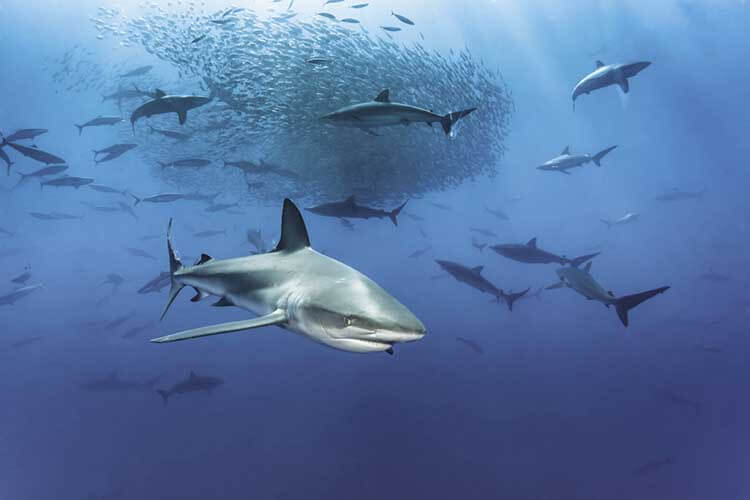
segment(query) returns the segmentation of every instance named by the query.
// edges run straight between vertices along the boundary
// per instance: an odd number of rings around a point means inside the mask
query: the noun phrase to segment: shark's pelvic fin
[[[284,200],[282,215],[281,236],[279,242],[274,251],[296,251],[310,246],[308,234],[304,221],[296,205],[289,199]]]
[[[222,323],[184,331],[150,340],[155,343],[165,343],[213,335],[236,332],[266,326],[280,324],[286,322],[287,318],[285,311],[280,308],[269,314],[249,320]]]

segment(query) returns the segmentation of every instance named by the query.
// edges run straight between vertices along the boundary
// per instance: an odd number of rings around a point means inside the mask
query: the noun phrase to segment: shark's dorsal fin
[[[561,151],[561,155],[568,155],[570,154],[569,147],[570,146],[566,146],[562,152]]]
[[[374,100],[377,102],[387,103],[390,102],[389,93],[389,89],[383,89],[377,96]]]
[[[531,248],[537,248],[537,238],[535,237],[533,238],[527,242],[526,246],[527,246]]]
[[[214,259],[210,256],[204,253],[203,252],[197,261],[196,261],[194,265],[196,266],[204,264]]]
[[[584,267],[584,271],[588,273],[589,273],[591,268],[592,263],[590,260]]]
[[[191,370],[189,377],[191,379],[195,378],[196,376],[196,374]]]
[[[482,265],[474,267],[471,269],[474,273],[478,274],[481,274],[482,271],[484,266],[480,266]]]
[[[351,195],[344,201],[345,203],[351,205],[355,205],[355,195]]]
[[[156,90],[155,88],[155,98],[158,99],[162,98],[167,95],[166,94],[163,90],[157,88]]]
[[[595,63],[597,69],[601,68],[602,67],[606,65],[602,62],[603,61],[598,60]]]
[[[304,221],[298,209],[291,200],[285,198],[284,202],[282,215],[281,234],[279,242],[274,251],[296,251],[310,246],[308,234]]]
[[[615,296],[612,291],[607,291],[607,294],[612,297],[616,297]]]

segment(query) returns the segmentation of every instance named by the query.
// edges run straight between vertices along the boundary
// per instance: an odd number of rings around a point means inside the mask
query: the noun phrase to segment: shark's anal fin
[[[214,307],[227,307],[234,306],[234,305],[230,300],[225,297],[222,297],[221,299],[211,305]]]
[[[249,320],[222,323],[184,331],[150,340],[155,343],[164,343],[184,340],[207,336],[230,333],[272,325],[276,325],[286,322],[287,318],[285,311],[281,309],[278,309],[269,314]]]

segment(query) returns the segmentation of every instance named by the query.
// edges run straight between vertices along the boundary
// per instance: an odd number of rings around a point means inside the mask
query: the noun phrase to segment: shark
[[[599,252],[570,259],[564,256],[560,256],[537,247],[537,239],[535,236],[525,244],[519,243],[513,243],[493,245],[490,248],[500,255],[509,259],[524,263],[537,264],[557,263],[563,265],[570,265],[576,267],[599,255]]]
[[[157,88],[154,99],[148,101],[137,108],[131,114],[130,121],[134,133],[134,124],[141,118],[159,114],[171,113],[172,112],[177,113],[180,125],[186,123],[188,111],[204,105],[211,101],[211,97],[192,96],[184,95],[168,95]]]
[[[396,208],[390,211],[380,210],[357,204],[353,195],[340,202],[332,202],[305,209],[318,215],[341,218],[359,218],[363,219],[388,217],[396,227],[398,223],[397,217],[408,201]]]
[[[386,352],[393,355],[395,344],[421,340],[427,332],[425,326],[412,312],[372,280],[352,267],[318,252],[311,247],[306,225],[298,208],[291,200],[285,199],[283,203],[280,240],[273,251],[251,256],[218,260],[203,253],[193,266],[184,266],[173,246],[171,236],[171,220],[168,227],[167,244],[170,266],[171,289],[162,313],[162,319],[180,291],[186,286],[193,287],[196,293],[191,300],[195,302],[212,295],[220,298],[213,306],[235,306],[257,314],[256,318],[212,325],[176,333],[153,339],[156,344],[247,330],[273,325],[299,334],[313,341],[335,349],[356,353]]]
[[[558,283],[549,286],[545,289],[552,289],[568,287],[590,300],[594,300],[602,303],[608,308],[614,305],[618,316],[624,326],[627,327],[629,323],[628,312],[643,302],[668,290],[671,286],[665,286],[639,293],[617,297],[610,291],[606,291],[593,277],[590,272],[591,268],[591,261],[582,268],[572,267],[572,266],[560,268],[556,272],[560,279]]]
[[[478,290],[483,293],[488,293],[494,296],[497,301],[503,300],[506,304],[509,310],[512,311],[514,302],[525,295],[529,289],[516,293],[505,293],[504,290],[498,288],[488,280],[481,274],[485,266],[468,267],[453,261],[441,260],[434,261],[448,274],[458,281]]]
[[[543,163],[536,168],[540,170],[559,172],[570,176],[569,168],[581,167],[590,162],[594,162],[597,166],[601,166],[601,161],[603,157],[617,147],[617,145],[613,145],[597,153],[593,156],[587,153],[579,154],[571,154],[569,146],[566,146],[562,152],[556,157]]]
[[[166,405],[170,396],[176,394],[182,394],[190,392],[197,392],[204,391],[210,393],[218,387],[224,384],[224,379],[217,377],[196,375],[194,371],[191,371],[188,377],[184,380],[177,383],[168,390],[157,390],[163,399],[164,404]]]
[[[623,216],[616,220],[611,221],[604,219],[600,219],[603,223],[607,225],[607,228],[610,229],[614,226],[618,226],[628,224],[636,221],[639,217],[638,213],[629,212]]]
[[[590,73],[580,80],[575,86],[572,93],[573,106],[575,110],[575,102],[578,96],[612,85],[619,85],[624,94],[629,93],[629,85],[628,78],[634,77],[644,69],[650,66],[651,62],[645,61],[630,63],[613,64],[607,65],[597,59],[594,71]]]
[[[446,135],[453,137],[453,127],[457,121],[473,112],[477,108],[470,108],[460,111],[448,113],[444,115],[436,114],[429,110],[406,104],[391,102],[389,89],[384,89],[373,100],[344,107],[325,115],[321,119],[336,126],[357,128],[374,134],[371,129],[384,126],[405,125],[421,122],[431,126],[436,122],[440,123]]]
[[[34,285],[31,285],[20,287],[4,295],[0,296],[0,305],[11,305],[15,304],[15,302],[39,289],[43,288],[43,284],[38,284]]]

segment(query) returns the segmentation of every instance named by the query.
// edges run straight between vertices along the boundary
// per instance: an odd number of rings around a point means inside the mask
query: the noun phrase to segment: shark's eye
[[[353,325],[354,323],[354,318],[352,317],[346,317],[345,320],[345,326],[348,327]]]

